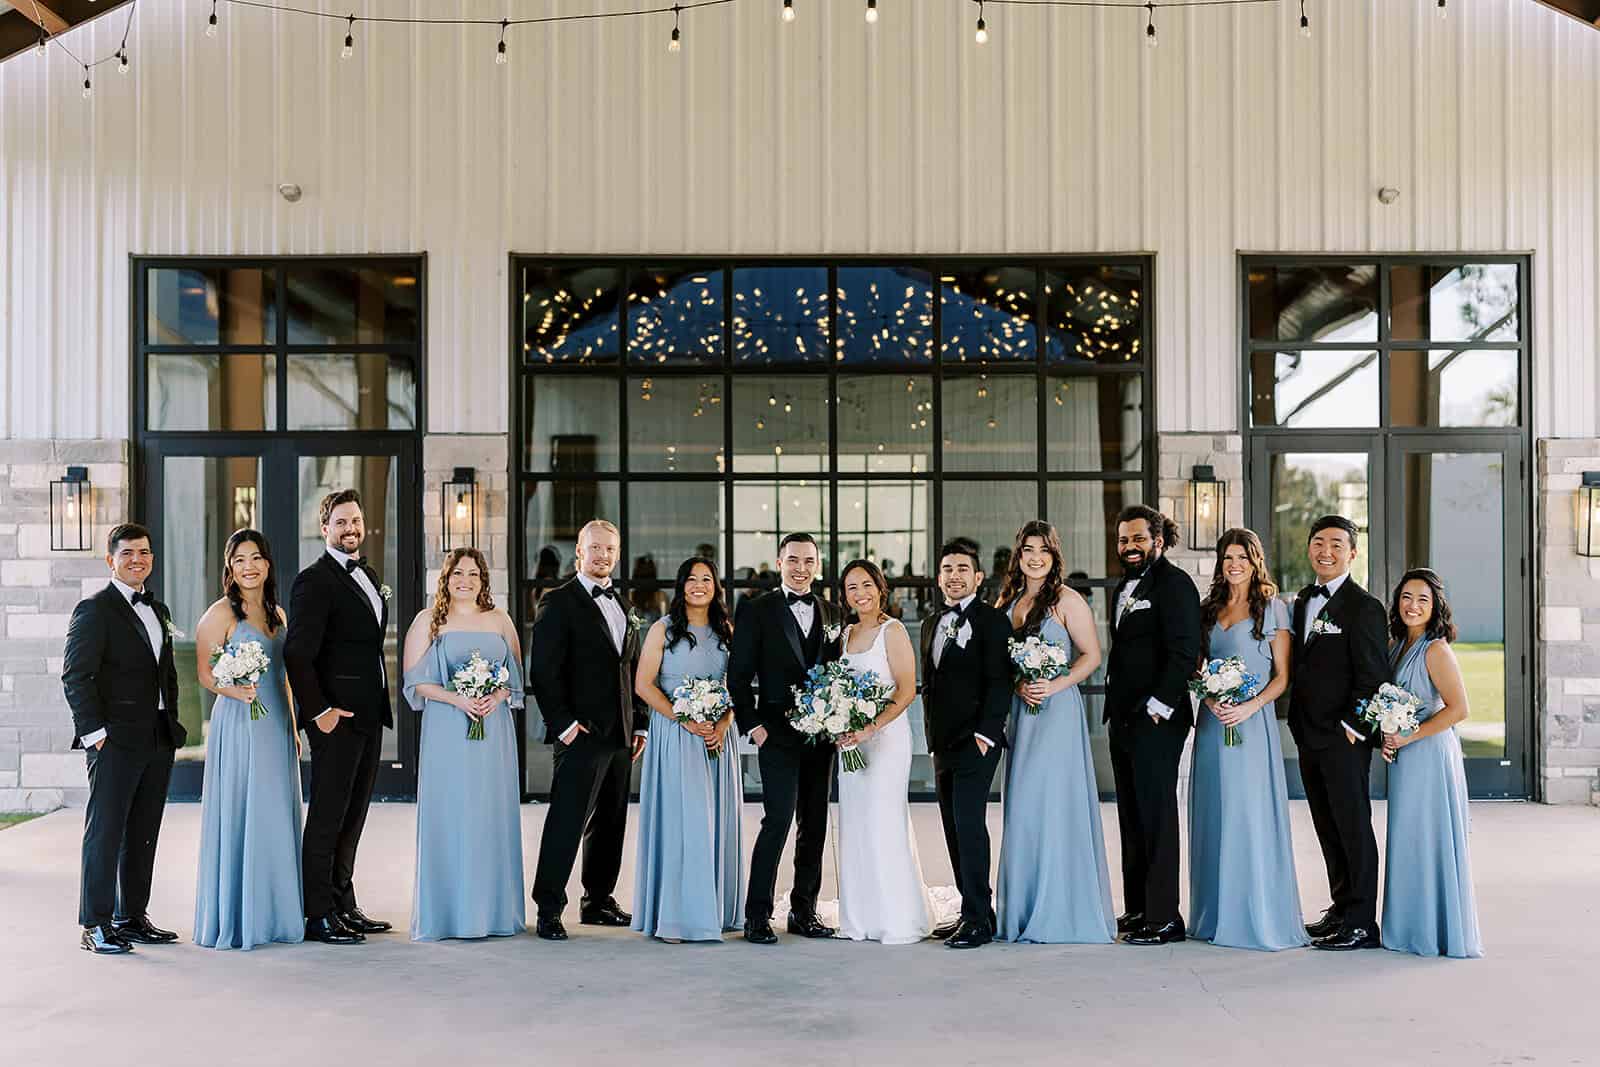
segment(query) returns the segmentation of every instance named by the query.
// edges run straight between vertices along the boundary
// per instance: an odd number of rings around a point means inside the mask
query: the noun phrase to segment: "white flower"
[[[1043,666],[1044,662],[1044,656],[1036,647],[1031,649],[1024,655],[1024,665],[1031,669],[1037,669]]]
[[[380,584],[378,591],[380,596],[385,602],[392,600],[393,592],[390,586],[386,584]]]
[[[823,627],[825,640],[830,643],[835,642],[840,636],[843,630],[839,625],[828,624]]]
[[[836,713],[828,716],[825,722],[825,727],[829,733],[839,735],[847,732],[849,725],[848,716],[842,713]]]
[[[828,704],[825,699],[819,696],[814,698],[811,702],[811,707],[813,712],[820,715],[826,713]]]
[[[169,619],[164,622],[165,632],[170,639],[177,640],[183,639],[186,635],[179,629]]]
[[[855,711],[860,715],[866,718],[871,719],[875,718],[878,712],[878,706],[874,701],[867,699],[859,699],[855,701]]]

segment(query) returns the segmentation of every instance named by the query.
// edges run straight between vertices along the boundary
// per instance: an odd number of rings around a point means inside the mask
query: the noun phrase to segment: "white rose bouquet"
[[[1202,701],[1209,700],[1225,704],[1237,704],[1249,699],[1262,688],[1262,680],[1248,670],[1242,658],[1236,656],[1224,659],[1214,658],[1208,661],[1188,684],[1189,691]],[[1243,743],[1237,726],[1225,726],[1223,742],[1228,748]]]
[[[1017,680],[1022,683],[1049,681],[1066,674],[1070,670],[1071,662],[1067,649],[1033,634],[1022,640],[1014,638],[1008,639],[1008,650]],[[1039,714],[1041,707],[1024,701],[1027,714]]]
[[[484,697],[507,685],[510,679],[510,672],[503,663],[492,666],[485,660],[480,650],[474,649],[468,661],[456,670],[446,688],[472,700]],[[483,740],[485,736],[482,719],[472,716],[467,735],[468,740]]]
[[[687,679],[672,691],[673,711],[678,722],[704,725],[712,725],[720,721],[726,713],[732,709],[731,696],[721,679],[702,677]],[[716,760],[720,754],[720,749],[707,749],[709,759]]]
[[[1418,728],[1423,704],[1421,699],[1407,690],[1391,683],[1384,683],[1373,697],[1359,702],[1356,709],[1357,719],[1386,734],[1409,735]]]
[[[214,680],[219,687],[232,687],[242,685],[254,686],[264,677],[271,663],[270,658],[264,652],[261,642],[252,640],[214,647],[210,655],[210,664]],[[267,717],[269,711],[258,696],[250,703],[250,717],[252,721]]]
[[[788,713],[791,724],[810,743],[821,741],[836,743],[845,736],[871,725],[893,699],[895,686],[883,683],[874,672],[855,673],[841,660],[812,667],[802,684],[793,687],[795,706]],[[840,750],[841,771],[852,772],[866,768],[866,759],[855,745],[848,745]]]

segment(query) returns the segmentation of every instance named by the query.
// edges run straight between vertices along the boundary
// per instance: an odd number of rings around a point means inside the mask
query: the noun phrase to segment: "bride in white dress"
[[[893,700],[872,725],[840,743],[856,742],[868,765],[862,770],[838,773],[839,819],[838,840],[839,926],[842,937],[892,944],[912,944],[928,937],[933,926],[928,891],[924,884],[910,818],[908,792],[913,743],[911,727],[904,713],[916,696],[915,655],[908,632],[900,622],[887,615],[888,587],[878,566],[866,561],[854,561],[843,571],[843,597],[860,621],[844,630],[842,661],[856,674],[870,671],[896,686]]]

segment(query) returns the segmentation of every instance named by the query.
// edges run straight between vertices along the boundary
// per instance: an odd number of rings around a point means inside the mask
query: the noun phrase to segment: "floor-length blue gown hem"
[[[501,634],[490,631],[448,631],[440,634],[404,679],[405,697],[422,712],[417,795],[416,872],[410,934],[414,942],[516,935],[525,928],[525,909],[519,777],[513,707],[523,703],[521,670]],[[492,666],[504,663],[510,673],[511,699],[483,720],[484,738],[472,741],[467,736],[471,720],[452,704],[420,698],[416,687],[426,683],[445,686],[456,670],[467,663],[475,650]]]

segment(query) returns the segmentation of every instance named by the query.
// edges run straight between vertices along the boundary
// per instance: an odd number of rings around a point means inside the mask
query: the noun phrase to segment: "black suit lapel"
[[[335,577],[335,581],[357,600],[365,616],[373,621],[381,633],[386,629],[386,621],[373,613],[371,602],[366,593],[343,564],[325,551],[322,558],[326,566]],[[380,594],[380,605],[384,603]]]
[[[1143,598],[1149,590],[1155,576],[1156,569],[1164,559],[1163,557],[1151,564],[1140,578],[1129,600],[1129,606]],[[1133,612],[1123,614],[1118,611],[1121,601],[1122,590],[1126,584],[1126,580],[1118,586],[1113,605],[1113,611],[1118,613],[1114,623],[1114,629],[1120,629],[1125,618]]]
[[[104,594],[113,604],[112,610],[131,628],[141,647],[147,650],[159,664],[161,657],[161,649],[152,647],[146,627],[135,611],[132,605],[114,585],[108,584]],[[162,616],[157,611],[158,622]]]
[[[780,624],[796,661],[802,668],[807,667],[803,644],[803,636],[800,631],[798,623],[789,607],[786,596],[780,591],[775,596],[777,609],[781,616]],[[814,624],[820,617],[820,606],[814,608]]]
[[[1346,578],[1334,595],[1323,605],[1318,614],[1319,618],[1326,615],[1330,621],[1338,625],[1345,604],[1349,602],[1349,595],[1354,587],[1359,592],[1352,578]],[[1313,630],[1304,642],[1302,652],[1308,652],[1315,643],[1319,635]],[[1300,612],[1300,623],[1304,623],[1304,612]]]
[[[623,640],[623,648],[619,649],[612,635],[609,624],[597,598],[592,595],[582,582],[575,578],[572,582],[573,595],[582,602],[577,609],[580,615],[599,631],[605,647],[620,659],[624,654],[628,639],[628,627],[625,621]]]

